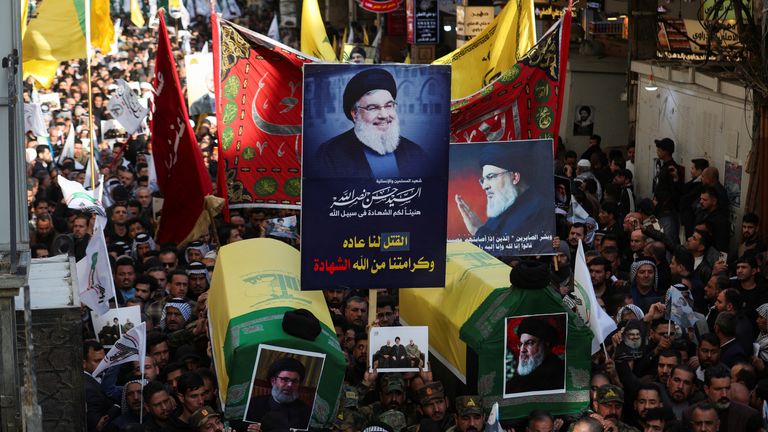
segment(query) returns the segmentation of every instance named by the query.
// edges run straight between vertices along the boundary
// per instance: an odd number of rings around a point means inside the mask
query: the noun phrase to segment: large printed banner
[[[450,66],[398,65],[377,66],[357,65],[306,64],[304,70],[304,109],[303,140],[301,289],[321,289],[342,286],[353,288],[444,287],[449,131]]]
[[[562,103],[564,79],[568,54],[568,43],[570,32],[570,11],[554,25],[519,61],[482,89],[467,97],[451,101],[451,142],[469,142],[500,141],[545,138],[553,138],[558,134]]]
[[[221,154],[219,185],[225,191],[229,208],[253,207],[300,208],[300,152],[302,95],[302,65],[312,60],[303,54],[273,40],[224,20],[217,20],[220,43],[214,43],[214,66],[217,90],[217,115]]]
[[[450,169],[448,223],[448,241],[471,241],[494,256],[511,256],[553,254],[552,239],[555,232],[555,210],[552,139],[463,144],[453,144],[450,148]]]

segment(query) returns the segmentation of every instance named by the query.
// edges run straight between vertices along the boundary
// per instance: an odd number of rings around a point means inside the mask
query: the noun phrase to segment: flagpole
[[[88,113],[89,147],[91,162],[91,184],[94,189],[96,187],[95,168],[94,131],[93,126],[94,117],[93,116],[93,101],[92,82],[91,51],[92,47],[91,42],[91,19],[90,0],[84,0],[85,12],[86,67],[88,90]]]
[[[143,394],[145,375],[144,366],[144,362],[146,355],[146,353],[143,358],[142,356],[139,360],[141,371],[141,379],[142,395],[141,399],[140,416],[140,424],[143,424],[143,420],[144,400]],[[140,353],[141,355],[141,350]]]

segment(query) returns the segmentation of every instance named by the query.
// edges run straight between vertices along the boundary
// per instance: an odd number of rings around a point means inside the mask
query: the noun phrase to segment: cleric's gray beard
[[[280,391],[276,386],[273,386],[271,392],[273,397],[277,402],[282,403],[290,403],[294,401],[298,398],[298,392],[294,392],[293,394],[285,394]]]
[[[523,376],[528,375],[533,372],[536,368],[542,364],[545,356],[543,352],[541,350],[535,354],[530,356],[527,360],[520,359],[520,362],[517,368],[518,374]]]
[[[377,129],[373,124],[362,121],[355,122],[354,130],[355,134],[360,141],[379,155],[383,155],[394,152],[397,148],[399,144],[400,134],[399,123],[396,115],[393,115],[393,119],[386,131],[382,132]]]
[[[499,216],[515,202],[518,196],[517,188],[512,185],[498,188],[492,195],[493,196],[487,197],[487,206],[486,210],[488,218]]]

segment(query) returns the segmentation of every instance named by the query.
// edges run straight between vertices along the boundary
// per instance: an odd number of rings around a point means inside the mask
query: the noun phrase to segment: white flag
[[[276,41],[281,42],[278,24],[277,14],[275,13],[271,22],[268,32],[267,36],[272,39]]]
[[[235,18],[239,18],[242,14],[240,7],[237,4],[235,0],[221,0],[218,5],[224,19],[230,20]]]
[[[60,155],[57,162],[60,165],[65,158],[74,158],[75,131],[75,126],[71,123],[67,137],[65,141],[64,146]]]
[[[85,177],[83,185],[86,189],[93,190],[97,185],[93,183],[92,178],[91,164],[93,163],[93,172],[95,175],[95,179],[97,183],[100,176],[100,169],[94,157],[89,156],[85,169]],[[97,148],[94,149],[98,152]]]
[[[574,294],[577,298],[577,313],[590,328],[594,335],[592,343],[592,354],[596,353],[600,349],[600,345],[606,336],[617,329],[616,323],[612,319],[597,302],[589,271],[586,262],[583,246],[580,240],[575,263],[574,276]]]
[[[37,136],[46,136],[48,133],[46,129],[42,111],[40,103],[24,103],[24,122],[25,132],[32,131]]]
[[[159,189],[156,170],[154,164],[154,159],[151,157],[147,157],[146,159],[148,167],[148,186],[153,193],[159,191]]]
[[[484,429],[485,432],[505,432],[500,423],[499,412],[499,407],[498,402],[495,402],[488,416],[487,425]]]
[[[93,372],[92,376],[96,377],[103,371],[112,366],[123,364],[132,361],[140,361],[140,371],[144,371],[144,362],[146,350],[145,346],[146,342],[146,324],[143,322],[127,332],[119,339],[118,339]]]
[[[93,234],[87,246],[85,256],[76,263],[81,303],[86,305],[99,315],[106,313],[109,309],[109,300],[115,297],[114,285],[108,252],[103,232],[106,223],[104,218],[97,216]]]
[[[75,181],[68,180],[60,175],[57,180],[68,208],[75,210],[89,211],[106,216],[106,213],[102,205],[99,189],[87,191],[82,184]]]
[[[133,91],[128,83],[122,79],[118,79],[117,82],[118,87],[109,100],[107,107],[112,116],[121,124],[128,134],[134,134],[141,126],[142,122],[148,113],[148,110],[142,106],[137,95]]]
[[[349,23],[349,28],[347,40],[344,42],[347,44],[354,44],[354,36],[355,38],[354,27],[350,24]]]

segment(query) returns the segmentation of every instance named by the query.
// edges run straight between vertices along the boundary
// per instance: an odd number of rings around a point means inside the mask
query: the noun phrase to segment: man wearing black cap
[[[522,148],[512,145],[491,145],[483,148],[480,155],[479,163],[482,173],[479,179],[480,185],[486,195],[487,202],[486,207],[487,221],[483,224],[478,216],[460,195],[454,196],[458,209],[470,234],[476,237],[505,235],[510,233],[523,235],[534,231],[535,227],[544,221],[553,219],[552,208],[543,202],[544,194],[538,193],[529,171],[524,166],[529,163],[527,156],[528,147]]]
[[[378,68],[367,68],[353,77],[346,86],[343,96],[343,110],[347,118],[354,123],[354,127],[322,144],[316,154],[322,174],[337,177],[417,177],[425,174],[424,167],[429,165],[426,153],[415,143],[401,136],[397,111],[397,86],[394,78],[388,71]]]
[[[659,163],[656,175],[653,181],[653,191],[656,204],[655,212],[663,229],[664,233],[672,244],[679,244],[679,224],[678,209],[684,177],[684,171],[674,160],[672,156],[675,150],[675,142],[668,137],[655,141]]]
[[[361,64],[365,63],[366,57],[366,52],[362,47],[356,46],[352,48],[349,57],[349,63],[354,64]]]
[[[702,182],[702,174],[703,170],[710,166],[707,159],[699,158],[691,159],[690,173],[692,179],[681,187],[681,197],[679,205],[680,213],[680,221],[685,229],[685,234],[686,238],[692,235],[694,227],[695,211],[699,208],[698,203],[701,192],[704,186]]]
[[[557,333],[555,329],[543,320],[535,317],[527,317],[520,322],[515,332],[519,338],[519,354],[518,363],[514,374],[506,383],[505,394],[563,389],[565,385],[564,380],[565,376],[564,361],[551,352],[557,341]]]
[[[267,413],[277,413],[283,418],[290,421],[289,428],[300,429],[306,429],[309,423],[311,412],[311,408],[299,399],[299,389],[305,374],[305,369],[301,362],[291,357],[282,357],[274,362],[269,368],[268,375],[272,387],[271,394],[253,397],[249,404],[245,421],[260,423]]]

